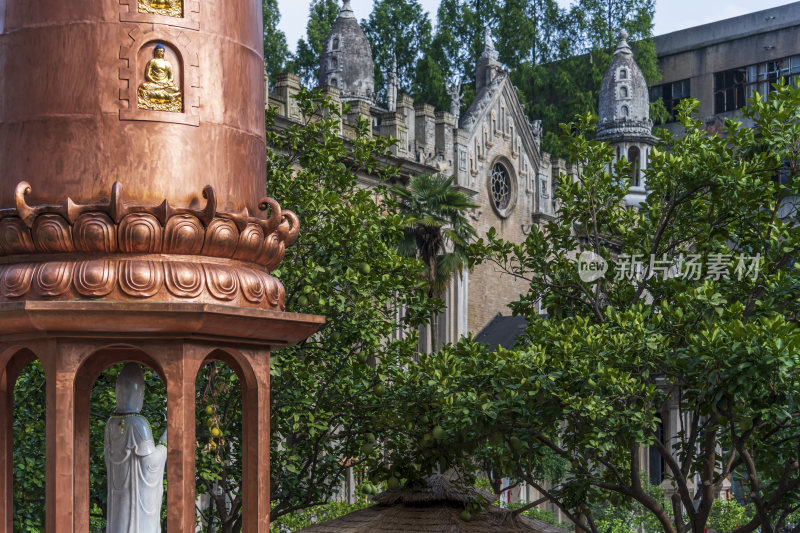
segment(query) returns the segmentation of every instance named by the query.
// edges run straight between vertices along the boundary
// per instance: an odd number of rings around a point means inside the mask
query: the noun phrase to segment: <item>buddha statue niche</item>
[[[182,8],[182,0],[138,0],[138,11],[141,13],[179,17],[183,17]]]
[[[182,94],[180,88],[175,84],[172,64],[165,57],[165,47],[160,44],[155,47],[154,56],[147,64],[145,68],[145,81],[138,87],[138,107],[142,109],[182,113]]]

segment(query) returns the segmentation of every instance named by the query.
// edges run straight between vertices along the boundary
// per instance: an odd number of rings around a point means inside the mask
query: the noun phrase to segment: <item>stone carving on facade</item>
[[[116,387],[116,410],[107,421],[104,438],[104,453],[107,475],[107,522],[106,533],[161,533],[161,510],[164,488],[163,481],[168,448],[162,444],[156,445],[150,424],[141,414],[145,390],[144,373],[137,363],[127,363],[117,378]],[[160,440],[166,443],[166,432]]]
[[[101,297],[112,300],[155,299],[162,301],[200,301],[283,311],[285,298],[284,286],[268,272],[276,268],[285,255],[285,248],[292,245],[299,237],[299,218],[270,198],[262,198],[259,208],[270,213],[267,219],[252,217],[246,210],[241,213],[222,213],[216,211],[216,196],[211,186],[202,191],[207,204],[201,209],[174,208],[166,200],[158,206],[131,205],[123,201],[121,184],[115,183],[109,200],[85,205],[77,205],[69,198],[61,205],[28,206],[24,198],[31,187],[23,181],[16,188],[16,209],[0,209],[0,301],[13,301],[24,296],[26,300],[76,300]],[[24,253],[24,261],[5,263],[5,258],[15,261]]]
[[[446,91],[451,100],[450,108],[450,112],[455,118],[457,124],[460,116],[461,99],[464,97],[464,92],[462,88],[461,80],[459,80],[447,84]]]
[[[542,121],[537,119],[533,121],[529,121],[529,125],[533,138],[536,149],[539,151],[542,137]]]
[[[491,28],[487,26],[484,31],[484,47],[483,56],[489,58],[493,60],[498,60],[499,54],[495,48],[492,35]]]

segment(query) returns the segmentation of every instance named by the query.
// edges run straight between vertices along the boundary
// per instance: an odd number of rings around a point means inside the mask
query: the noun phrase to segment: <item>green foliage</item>
[[[656,125],[660,125],[664,124],[668,122],[673,118],[665,106],[662,98],[655,101],[650,103],[650,117]]]
[[[270,533],[292,533],[312,525],[333,520],[350,513],[369,506],[369,504],[365,499],[353,504],[334,501],[308,509],[299,510],[283,516],[270,524]]]
[[[45,410],[46,386],[44,372],[40,362],[36,361],[26,367],[17,380],[14,390],[15,415],[13,425],[14,434],[13,451],[14,474],[13,479],[14,517],[13,525],[14,531],[35,533],[44,530],[45,458]]]
[[[426,101],[442,109],[449,109],[449,99],[440,87],[432,85],[440,80],[453,81],[460,80],[464,89],[463,102],[469,102],[475,97],[475,64],[484,47],[484,27],[496,28],[501,11],[500,0],[442,0],[437,11],[436,31],[426,54],[429,60],[421,63],[417,79],[417,93]]]
[[[196,384],[196,493],[208,497],[208,504],[197,508],[203,532],[234,531],[241,526],[242,434],[242,406],[241,389],[238,378],[233,369],[218,361],[212,361],[201,367]]]
[[[375,71],[375,88],[380,100],[386,102],[386,85],[393,58],[396,58],[398,86],[401,93],[412,94],[414,75],[418,63],[422,58],[423,53],[430,45],[432,33],[431,23],[418,0],[377,0],[374,4],[368,20],[361,20],[361,26],[370,42]]]
[[[323,46],[338,15],[341,7],[338,0],[312,0],[309,10],[309,18],[306,28],[306,38],[298,41],[295,52],[286,66],[290,71],[299,76],[306,87],[316,87],[318,83],[317,79],[321,53]]]
[[[523,60],[525,49],[516,49],[524,43],[513,39],[518,22],[512,20],[503,44],[498,43],[498,49],[505,52],[501,58],[505,61],[511,61],[510,77],[520,92],[520,97],[530,119],[541,119],[544,133],[542,149],[558,157],[568,157],[567,145],[559,135],[559,124],[571,121],[575,115],[597,111],[600,87],[618,41],[618,33],[623,28],[627,30],[636,61],[649,85],[660,79],[652,36],[654,9],[654,0],[580,0],[567,9],[559,9],[554,1],[538,1],[525,4],[527,10],[521,19],[537,37],[528,57]]]
[[[453,185],[453,178],[437,174],[412,175],[407,185],[397,185],[392,188],[392,193],[398,197],[405,224],[400,245],[401,252],[406,256],[419,257],[426,266],[426,277],[429,289],[429,297],[442,295],[454,275],[458,275],[466,267],[467,261],[466,251],[469,244],[476,234],[466,217],[466,210],[478,207],[465,192],[457,190]]]
[[[282,72],[287,58],[289,55],[285,34],[278,27],[280,16],[277,0],[262,0],[263,26],[263,40],[265,67],[268,74],[271,78]]]
[[[755,511],[741,531],[772,532],[800,502],[800,466],[797,462],[800,407],[800,328],[800,281],[796,261],[800,247],[797,201],[800,189],[800,89],[778,85],[767,101],[754,98],[742,113],[756,125],[747,129],[738,121],[726,121],[724,136],[706,134],[700,121],[690,118],[698,103],[687,101],[678,106],[685,135],[678,138],[666,134],[652,152],[645,174],[649,196],[639,209],[625,208],[630,166],[606,144],[588,139],[595,119],[588,115],[563,130],[571,158],[582,163],[576,177],[561,176],[555,192],[560,219],[532,230],[523,243],[505,242],[493,231],[469,248],[477,263],[489,260],[499,270],[528,281],[529,289],[511,307],[530,324],[514,351],[500,348],[493,352],[469,338],[421,359],[407,371],[396,404],[407,405],[389,438],[396,446],[385,458],[398,474],[412,482],[428,471],[455,467],[462,472],[481,470],[524,481],[556,501],[574,523],[585,517],[589,532],[639,526],[637,515],[645,512],[647,531],[703,533],[715,498],[727,478],[742,479]],[[651,446],[665,459],[667,482],[675,486],[674,502],[668,503],[642,480],[640,455]],[[575,255],[591,251],[608,263],[608,271],[597,280],[581,280]],[[656,437],[660,412],[682,422],[666,445]],[[562,468],[545,490],[542,466],[554,455]],[[714,261],[731,261],[726,275],[708,276]],[[703,268],[702,277],[688,276],[690,253]],[[643,267],[624,269],[638,253]],[[656,272],[648,261],[651,255],[664,265]],[[435,426],[442,428],[443,439],[429,438]],[[604,514],[604,509],[624,510],[624,516]],[[407,467],[415,457],[420,470]],[[758,270],[749,258],[760,257]]]
[[[542,521],[552,525],[564,528],[569,529],[572,525],[561,523],[558,519],[556,514],[550,510],[535,507],[524,510],[520,514],[524,515],[524,516]],[[507,508],[513,510],[520,508],[527,504],[520,502],[507,504]],[[494,503],[499,506],[499,501]],[[486,480],[487,484],[488,486],[488,480]]]
[[[753,509],[752,505],[745,506],[732,499],[719,499],[714,501],[711,511],[709,515],[708,524],[709,528],[713,529],[718,533],[729,533],[746,524],[753,518]]]
[[[416,329],[442,308],[441,300],[427,297],[422,279],[423,265],[418,259],[401,255],[396,248],[406,223],[395,200],[382,185],[367,190],[356,183],[361,172],[387,180],[395,178],[395,169],[381,165],[377,158],[388,153],[390,140],[367,136],[369,123],[361,121],[356,139],[347,141],[338,135],[340,111],[315,93],[302,91],[297,101],[305,123],[278,130],[271,127],[272,112],[268,114],[268,141],[271,148],[267,155],[268,189],[284,208],[295,210],[301,221],[301,236],[297,244],[288,249],[282,266],[275,273],[287,289],[286,310],[326,315],[328,325],[310,339],[274,353],[272,364],[272,518],[328,502],[345,475],[348,465],[356,467],[381,455],[381,445],[376,446],[375,435],[383,437],[395,406],[396,374],[415,360]]]

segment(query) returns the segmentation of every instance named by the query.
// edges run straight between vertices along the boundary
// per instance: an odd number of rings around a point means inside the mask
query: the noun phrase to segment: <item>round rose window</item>
[[[511,201],[512,189],[511,180],[508,172],[502,164],[496,163],[493,167],[491,177],[491,195],[494,206],[498,211],[503,212],[509,207]]]

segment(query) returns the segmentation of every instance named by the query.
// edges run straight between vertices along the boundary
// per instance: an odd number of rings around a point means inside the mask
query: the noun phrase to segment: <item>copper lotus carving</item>
[[[263,198],[259,208],[270,213],[266,219],[252,217],[247,211],[237,214],[217,213],[214,189],[207,187],[203,194],[207,201],[203,209],[172,208],[166,200],[159,206],[132,205],[123,201],[121,184],[115,182],[109,201],[83,205],[76,204],[68,198],[63,205],[30,206],[24,201],[30,185],[22,181],[16,189],[16,209],[0,209],[0,300],[31,299],[78,299],[82,298],[186,300],[283,310],[285,294],[282,284],[268,273],[282,261],[286,248],[295,242],[299,234],[299,220],[292,212],[284,210],[271,198]]]

